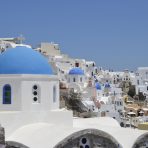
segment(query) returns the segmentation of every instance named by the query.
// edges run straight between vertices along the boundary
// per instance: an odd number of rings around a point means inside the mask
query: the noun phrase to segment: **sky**
[[[79,0],[0,0],[0,37],[16,37],[22,35],[26,38],[25,43],[33,45],[35,47],[42,42],[54,42],[59,44],[62,52],[74,58],[82,58],[88,60],[92,60],[96,62],[97,66],[101,66],[105,69],[124,70],[125,69],[134,70],[138,67],[143,66],[148,66],[148,0]]]

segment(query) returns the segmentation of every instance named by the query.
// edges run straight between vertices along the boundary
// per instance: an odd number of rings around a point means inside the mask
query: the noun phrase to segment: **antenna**
[[[16,38],[15,37],[16,42],[19,42],[17,43],[22,44],[25,39],[21,33],[20,36]]]
[[[21,33],[19,39],[20,40],[20,44],[22,44],[25,39]]]

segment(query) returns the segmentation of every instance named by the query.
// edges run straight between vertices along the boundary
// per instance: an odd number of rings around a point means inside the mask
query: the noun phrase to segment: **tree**
[[[126,81],[122,81],[119,86],[121,89],[122,87],[122,91],[126,93],[128,93],[129,89],[131,86],[131,82]]]
[[[132,85],[129,87],[128,95],[133,98],[136,94],[135,87],[136,86]]]
[[[139,99],[140,101],[144,101],[146,98],[141,91],[140,93],[139,91]]]
[[[74,90],[70,90],[67,97],[65,99],[66,104],[67,108],[72,110],[75,111],[82,113],[83,112],[87,112],[88,110],[87,109],[81,101],[81,93],[74,92]]]

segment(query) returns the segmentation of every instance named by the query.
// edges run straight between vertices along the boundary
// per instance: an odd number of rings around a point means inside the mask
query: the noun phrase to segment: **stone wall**
[[[0,126],[0,148],[5,148],[5,133],[4,128]]]
[[[6,140],[6,147],[4,148],[30,148],[22,144],[16,142],[10,141],[7,142]]]
[[[122,146],[110,135],[102,131],[93,129],[85,129],[87,130],[83,130],[75,133],[69,136],[55,146],[54,148],[71,148],[69,147],[76,148],[100,148],[98,147],[105,148],[122,148]]]
[[[148,148],[148,133],[144,133],[146,134],[141,135],[135,142],[132,148],[141,148],[139,147],[144,148]]]
[[[0,148],[28,148],[28,147],[22,144],[16,142],[8,141],[9,142],[5,141],[5,132],[4,128],[0,126]]]

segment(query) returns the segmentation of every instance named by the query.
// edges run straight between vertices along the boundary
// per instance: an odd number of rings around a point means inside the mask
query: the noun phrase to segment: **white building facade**
[[[139,94],[137,93],[142,92],[146,97],[148,94],[148,67],[140,67],[137,69],[136,76],[136,94]]]

